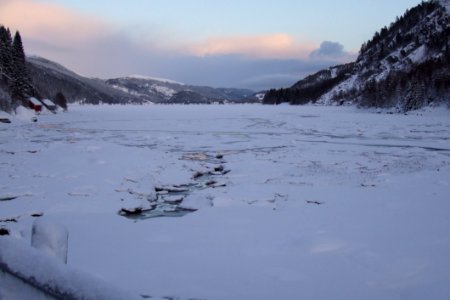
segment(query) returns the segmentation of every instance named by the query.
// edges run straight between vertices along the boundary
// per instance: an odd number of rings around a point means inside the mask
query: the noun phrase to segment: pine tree
[[[67,102],[66,98],[62,92],[58,92],[55,96],[55,103],[60,106],[60,107],[64,109],[64,111],[67,111],[68,107],[67,106]]]
[[[24,50],[21,37],[19,32],[17,31],[14,37],[13,42],[12,49],[13,62],[12,81],[11,86],[12,98],[15,100],[25,100],[26,96],[30,95],[31,89],[30,80],[26,66],[26,62]]]
[[[12,58],[12,38],[9,29],[5,28],[4,26],[0,26],[0,78],[7,82],[11,80],[13,59]]]

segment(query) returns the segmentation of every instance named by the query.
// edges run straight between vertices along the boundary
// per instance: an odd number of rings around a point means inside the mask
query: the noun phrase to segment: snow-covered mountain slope
[[[167,103],[205,103],[219,101],[223,101],[240,102],[255,92],[245,89],[217,88],[186,85],[182,83],[171,80],[135,75],[125,77],[107,80],[106,83],[114,88],[138,97],[148,102]]]
[[[93,79],[84,77],[56,63],[41,57],[27,57],[28,68],[32,79],[33,84],[41,97],[53,99],[57,93],[61,91],[70,102],[76,102],[97,104],[100,103],[138,103],[142,101],[139,98],[129,94],[112,88],[99,79]]]
[[[244,89],[235,89],[204,87],[186,85],[182,83],[167,79],[158,78],[136,75],[113,79],[105,80],[89,78],[84,77],[66,68],[59,64],[40,57],[27,57],[28,66],[33,83],[41,97],[53,99],[57,92],[62,92],[70,102],[75,102],[96,104],[101,103],[206,103],[218,101],[240,102],[244,100],[255,92]]]
[[[131,75],[127,76],[128,78],[141,79],[148,80],[152,80],[156,81],[169,83],[181,85],[183,85],[185,84],[174,80],[172,80],[170,79],[157,77],[134,74],[136,75]]]
[[[420,107],[431,102],[444,102],[449,103],[450,83],[450,0],[432,0],[421,4],[409,10],[401,17],[387,27],[382,28],[371,40],[363,44],[356,62],[323,70],[300,81],[290,88],[279,90],[271,90],[264,99],[264,103],[274,103],[289,102],[293,104],[302,104],[310,102],[325,104],[342,104],[347,102],[364,106],[389,107],[397,107],[402,110],[408,110]]]

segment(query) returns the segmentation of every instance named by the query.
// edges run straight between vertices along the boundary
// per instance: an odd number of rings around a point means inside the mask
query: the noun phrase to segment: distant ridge
[[[186,84],[173,80],[164,78],[154,77],[142,75],[135,74],[133,75],[129,75],[123,78],[133,79],[148,80],[150,80],[162,82],[176,84],[180,85],[184,85]]]
[[[150,103],[182,103],[186,104],[195,103],[236,102],[246,102],[254,92],[246,89],[218,88],[194,86],[187,85],[173,80],[140,75],[131,75],[124,77],[106,80],[84,77],[53,61],[37,56],[27,57],[27,64],[33,84],[40,97],[53,99],[58,92],[63,93],[69,102],[92,104],[107,103],[112,104],[122,104],[131,103],[135,104]]]
[[[246,89],[222,88],[217,88],[202,86],[198,86],[188,85],[171,80],[137,75],[133,75],[124,77],[106,80],[107,84],[116,89],[129,94],[140,98],[145,102],[162,103],[195,104],[221,102],[219,103],[232,102],[247,102],[249,97],[255,93],[253,91]]]
[[[53,99],[58,92],[62,92],[69,102],[75,102],[92,104],[107,103],[113,104],[124,103],[143,103],[139,98],[115,89],[106,84],[103,80],[87,78],[75,73],[59,64],[44,58],[35,56],[27,58],[27,66],[34,86],[40,97]]]

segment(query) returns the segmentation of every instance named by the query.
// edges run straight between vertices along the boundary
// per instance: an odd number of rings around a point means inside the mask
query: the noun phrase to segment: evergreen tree
[[[31,89],[30,80],[26,66],[26,62],[24,50],[21,37],[19,32],[17,31],[14,37],[13,41],[12,54],[13,62],[12,81],[11,86],[12,98],[15,100],[25,100],[26,96],[30,95]]]
[[[0,27],[0,78],[7,82],[11,80],[13,59],[12,58],[12,39],[10,31],[2,25]]]
[[[67,106],[67,102],[66,98],[62,92],[58,92],[55,96],[55,103],[59,106],[65,110],[63,111],[67,111],[68,107]]]

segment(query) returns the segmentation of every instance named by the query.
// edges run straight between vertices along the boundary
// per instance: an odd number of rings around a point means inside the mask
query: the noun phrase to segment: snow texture
[[[449,13],[450,15],[450,1],[448,0],[438,0],[441,5],[446,8],[448,14]]]
[[[156,92],[161,94],[168,98],[172,97],[176,92],[175,90],[168,87],[156,85],[157,84],[152,84],[151,87],[152,90],[156,91]]]
[[[426,57],[427,46],[423,45],[422,46],[418,48],[409,55],[409,57],[413,63],[421,63]]]
[[[15,116],[16,121],[25,122],[32,122],[33,118],[36,117],[36,113],[32,110],[26,108],[22,106],[20,106],[16,108],[14,118]]]
[[[180,85],[184,85],[184,83],[168,79],[163,78],[153,77],[141,75],[128,75],[127,78],[143,80],[148,80],[159,81],[164,83],[168,83]]]
[[[99,278],[86,273],[68,267],[59,261],[27,245],[21,241],[11,237],[0,237],[0,285],[0,299],[10,299],[14,300],[27,299],[115,299],[143,299],[136,295],[122,290],[115,286],[107,283],[103,280]]]
[[[51,256],[55,257],[64,263],[67,263],[68,241],[69,234],[67,230],[64,226],[57,224],[51,223],[43,219],[38,219],[33,222],[31,241],[31,246]]]
[[[33,97],[30,97],[29,99],[31,103],[33,103],[35,105],[42,105],[42,103],[37,99]]]
[[[17,195],[14,200],[0,202],[0,226],[7,228],[19,241],[3,238],[0,246],[3,262],[14,264],[46,282],[51,273],[38,261],[52,259],[37,250],[25,262],[18,254],[23,245],[29,246],[32,224],[37,216],[64,225],[70,233],[68,264],[139,295],[212,299],[448,299],[450,295],[450,120],[447,108],[429,108],[401,115],[382,110],[365,111],[350,107],[228,105],[162,106],[74,106],[67,113],[42,115],[37,123],[23,122],[12,116],[12,123],[0,128],[0,195]],[[193,185],[184,195],[181,205],[199,210],[179,218],[127,218],[117,213],[129,203],[148,204],[155,202],[154,187],[173,187]],[[68,284],[109,292],[117,298],[114,289],[91,283],[85,275],[77,277],[61,274]],[[216,169],[220,164],[231,173],[194,178],[198,174]],[[214,180],[227,186],[194,186],[200,180]],[[57,269],[63,268],[63,264],[56,261]]]
[[[42,102],[46,105],[52,107],[50,106],[55,106],[55,105],[51,100],[47,99],[43,99]]]

